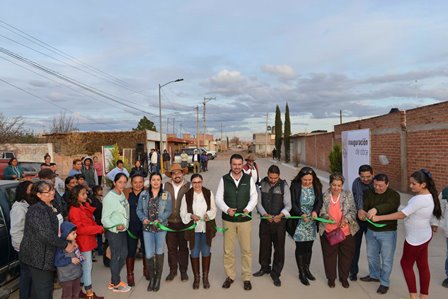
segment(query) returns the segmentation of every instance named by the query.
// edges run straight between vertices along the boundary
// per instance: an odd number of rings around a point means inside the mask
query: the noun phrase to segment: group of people
[[[83,164],[88,171],[94,160],[88,157],[73,163],[73,169],[80,171],[67,177],[63,197],[54,191],[55,175],[49,168],[41,170],[38,183],[21,182],[16,193],[17,199],[11,212],[11,232],[14,248],[19,252],[21,269],[20,298],[30,298],[31,287],[36,298],[52,298],[54,268],[63,287],[62,298],[102,298],[93,291],[91,275],[92,271],[93,250],[100,250],[103,232],[108,242],[111,278],[107,287],[114,292],[128,292],[135,283],[134,265],[139,242],[144,253],[143,275],[148,281],[147,291],[157,292],[161,286],[166,244],[169,269],[164,281],[173,281],[179,272],[181,281],[189,281],[188,266],[190,261],[193,274],[192,289],[210,288],[209,276],[212,241],[218,231],[224,234],[224,269],[227,276],[221,287],[230,288],[236,279],[235,243],[238,242],[241,253],[241,272],[244,290],[252,290],[251,278],[269,274],[275,286],[281,287],[281,274],[285,260],[285,241],[287,232],[295,242],[295,256],[301,284],[308,285],[317,278],[310,271],[313,243],[319,236],[328,287],[334,288],[338,278],[343,288],[349,288],[349,282],[358,280],[360,250],[364,234],[366,238],[369,273],[359,280],[379,283],[377,294],[388,293],[397,237],[397,219],[405,219],[406,238],[401,264],[411,298],[427,298],[429,291],[428,245],[446,204],[441,206],[431,173],[424,169],[414,172],[410,177],[410,188],[416,194],[400,212],[400,194],[391,188],[386,174],[375,174],[369,165],[360,165],[359,176],[353,183],[351,191],[343,189],[345,178],[338,173],[330,174],[328,190],[324,190],[316,173],[311,167],[303,167],[289,185],[281,176],[279,166],[271,165],[263,179],[253,154],[246,156],[246,164],[240,153],[230,156],[230,171],[221,178],[215,194],[203,186],[203,176],[195,172],[188,182],[184,176],[189,171],[179,164],[173,164],[165,174],[170,180],[163,184],[161,174],[155,170],[149,174],[149,188],[144,189],[144,180],[148,174],[137,162],[130,175],[123,166],[123,161],[117,161],[117,169],[109,172],[114,186],[101,201],[102,187],[88,183],[96,177],[82,173]],[[259,225],[259,270],[252,274],[252,223],[255,209],[261,217]],[[418,292],[413,266],[416,262],[419,271],[420,287]],[[215,220],[218,208],[222,211],[222,227],[218,227]],[[126,264],[126,283],[121,276],[121,270]],[[442,202],[448,198],[448,188],[441,194]],[[131,188],[126,188],[129,179]],[[448,277],[448,257],[446,268]]]

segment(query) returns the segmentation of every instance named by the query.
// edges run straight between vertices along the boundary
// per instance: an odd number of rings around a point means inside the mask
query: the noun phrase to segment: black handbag
[[[294,219],[289,218],[286,222],[286,230],[289,235],[290,235],[292,239],[294,235],[298,224],[298,219]]]

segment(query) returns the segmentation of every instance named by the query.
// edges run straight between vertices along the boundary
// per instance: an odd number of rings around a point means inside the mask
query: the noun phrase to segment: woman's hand
[[[143,222],[144,225],[147,225],[151,222],[147,219],[144,219]]]
[[[300,215],[304,217],[303,220],[306,224],[309,220],[308,216],[310,215],[304,214]]]
[[[340,228],[344,228],[347,224],[347,220],[344,218],[341,219]]]
[[[206,222],[210,220],[208,214],[206,213],[203,218],[204,218],[204,222],[205,220]]]
[[[124,231],[125,230],[125,226],[122,224],[121,224],[116,227],[118,231]]]
[[[194,222],[196,222],[200,221],[200,217],[194,214],[192,214],[191,217]]]

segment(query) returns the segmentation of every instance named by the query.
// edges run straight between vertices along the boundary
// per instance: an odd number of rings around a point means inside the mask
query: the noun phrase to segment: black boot
[[[309,269],[310,265],[310,264],[312,253],[307,253],[305,256],[305,274],[308,280],[315,281],[316,279],[310,271]]]
[[[157,255],[156,253],[155,257],[156,257],[155,275],[155,279],[153,287],[153,291],[156,292],[160,289],[160,285],[163,268],[164,258],[164,254]]]
[[[155,258],[153,257],[151,258],[146,260],[148,276],[149,283],[147,289],[147,291],[153,291],[155,279]]]
[[[302,255],[298,255],[300,256],[296,256],[296,260],[299,271],[299,278],[300,282],[304,285],[310,285],[305,273],[305,257]]]

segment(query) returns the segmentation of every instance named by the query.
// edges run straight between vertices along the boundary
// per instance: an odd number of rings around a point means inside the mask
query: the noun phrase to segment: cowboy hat
[[[165,173],[166,176],[170,178],[171,178],[172,172],[177,171],[182,171],[183,174],[187,174],[188,173],[188,169],[187,167],[183,168],[181,168],[180,164],[176,163],[174,163],[173,165],[172,163],[171,169],[169,172],[168,169]]]

